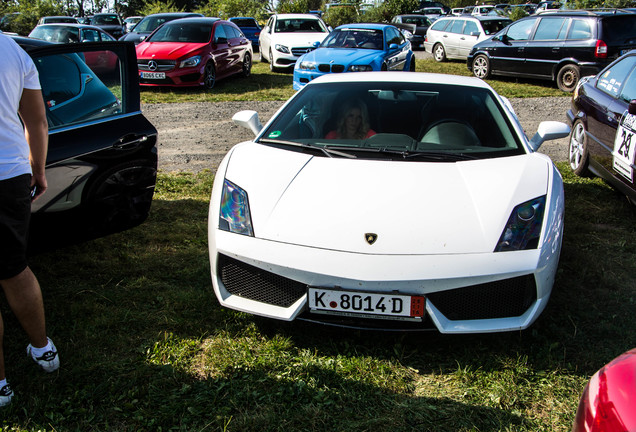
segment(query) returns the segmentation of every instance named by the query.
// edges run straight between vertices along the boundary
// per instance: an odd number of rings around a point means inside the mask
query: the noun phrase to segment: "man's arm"
[[[30,148],[30,158],[33,174],[31,185],[37,188],[34,199],[40,196],[47,188],[47,183],[45,175],[45,167],[48,148],[48,125],[46,117],[46,113],[41,90],[24,89],[21,98],[18,111],[25,127],[25,135]]]

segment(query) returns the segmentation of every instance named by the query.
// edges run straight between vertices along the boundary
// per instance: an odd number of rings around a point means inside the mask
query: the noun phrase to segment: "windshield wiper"
[[[464,153],[430,152],[407,152],[404,159],[416,158],[429,159],[427,160],[452,161],[474,160],[479,159],[472,155]]]
[[[338,156],[346,158],[356,158],[356,156],[352,154],[343,152],[326,147],[311,144],[307,143],[301,143],[292,141],[282,140],[266,139],[262,139],[257,142],[286,145],[297,147],[314,149],[322,151],[325,155],[331,158]]]

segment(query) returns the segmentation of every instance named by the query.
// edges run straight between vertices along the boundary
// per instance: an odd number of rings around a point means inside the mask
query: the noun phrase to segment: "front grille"
[[[138,69],[142,71],[163,72],[168,71],[174,69],[175,65],[176,65],[176,61],[172,60],[138,60]],[[151,62],[154,61],[157,65],[155,69],[151,69],[149,66],[149,62]]]
[[[520,316],[536,301],[536,288],[533,274],[520,277],[461,288],[428,294],[427,297],[433,304],[447,319],[454,320],[488,319]]]
[[[295,56],[300,56],[304,54],[314,50],[316,48],[310,47],[299,47],[297,48],[292,48],[292,54]]]
[[[231,294],[252,300],[287,308],[307,293],[307,285],[275,274],[226,256],[219,253],[217,261],[217,270],[225,287]]]
[[[344,72],[344,65],[334,64],[335,65],[325,64],[319,64],[317,69],[321,72],[326,73],[330,72],[335,73],[339,73]]]

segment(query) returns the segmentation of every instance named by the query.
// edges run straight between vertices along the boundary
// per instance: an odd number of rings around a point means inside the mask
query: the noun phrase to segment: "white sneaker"
[[[34,348],[30,343],[27,347],[27,355],[31,357],[44,371],[49,372],[53,372],[58,369],[60,365],[59,356],[56,348],[52,341],[48,337],[47,339],[50,344],[51,350],[44,352],[40,357],[36,357],[33,353]]]
[[[13,396],[14,394],[12,390],[9,385],[10,384],[5,384],[0,390],[0,407],[6,406],[10,404]]]

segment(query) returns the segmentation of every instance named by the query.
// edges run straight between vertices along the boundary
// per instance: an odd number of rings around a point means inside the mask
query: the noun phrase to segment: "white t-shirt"
[[[23,89],[41,89],[38,72],[30,56],[13,40],[8,36],[0,34],[0,168],[0,180],[11,178],[24,174],[31,173],[31,168],[29,160],[29,149],[18,113],[19,102],[22,96]]]

